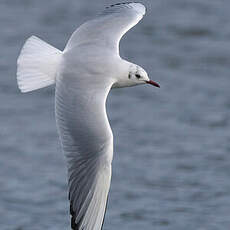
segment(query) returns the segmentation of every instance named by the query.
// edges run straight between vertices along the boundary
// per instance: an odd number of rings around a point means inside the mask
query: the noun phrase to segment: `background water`
[[[111,91],[107,104],[108,112],[114,133],[115,147],[113,166],[113,175],[104,230],[129,229],[179,230],[223,230],[230,229],[230,105],[230,1],[226,0],[156,0],[143,2],[148,6],[148,13],[142,22],[125,36],[121,43],[122,56],[143,66],[152,78],[161,84],[161,89],[144,86]],[[68,210],[66,168],[56,131],[54,113],[54,88],[50,87],[39,91],[22,95],[17,88],[15,79],[16,59],[26,38],[33,34],[62,49],[75,28],[99,12],[107,5],[115,1],[61,0],[38,1],[24,0],[0,0],[0,162],[0,230],[58,230],[69,229],[69,217]]]

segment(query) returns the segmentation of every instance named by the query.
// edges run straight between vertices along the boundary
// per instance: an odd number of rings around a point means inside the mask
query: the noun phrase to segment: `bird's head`
[[[154,82],[154,81],[149,79],[148,75],[145,70],[141,67],[135,64],[129,64],[128,67],[128,69],[126,69],[125,74],[122,74],[122,77],[118,79],[118,80],[113,86],[114,88],[127,87],[134,86],[142,84],[150,84],[156,87],[160,87],[158,83]]]
[[[149,79],[148,75],[145,70],[141,67],[137,65],[132,64],[130,67],[130,69],[129,73],[128,78],[130,81],[130,82],[132,85],[145,84],[147,83],[155,86],[156,87],[161,87],[157,83]]]

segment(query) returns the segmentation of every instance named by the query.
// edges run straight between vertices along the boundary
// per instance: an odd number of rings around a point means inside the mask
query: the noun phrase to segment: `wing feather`
[[[91,44],[97,45],[99,47],[105,47],[109,48],[113,52],[119,53],[119,44],[120,40],[124,34],[139,22],[145,14],[146,10],[145,6],[140,3],[119,3],[121,4],[116,4],[106,8],[98,17],[85,23],[78,28],[73,34],[67,44],[65,51],[66,51],[76,46],[85,45],[89,46]]]
[[[72,230],[100,230],[103,223],[111,177],[111,166],[113,151],[113,143],[111,130],[108,121],[105,108],[105,103],[110,87],[105,87],[104,82],[102,88],[98,89],[98,93],[93,90],[88,90],[88,86],[81,85],[81,90],[76,90],[72,91],[67,89],[66,82],[70,83],[68,78],[63,77],[61,81],[58,77],[56,85],[56,119],[63,150],[67,159],[70,208]]]

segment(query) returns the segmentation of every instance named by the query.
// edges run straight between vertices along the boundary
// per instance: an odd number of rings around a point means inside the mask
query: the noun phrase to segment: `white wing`
[[[72,216],[71,223],[72,229],[77,230],[100,230],[102,226],[106,207],[108,191],[109,191],[111,174],[111,166],[113,151],[113,141],[112,132],[109,125],[106,113],[105,106],[106,98],[111,86],[104,84],[96,90],[88,85],[81,84],[81,87],[78,86],[79,82],[72,81],[68,74],[63,74],[63,78],[59,77],[56,83],[56,114],[57,124],[64,152],[66,156],[68,165],[69,187],[70,211]]]
[[[106,47],[113,52],[119,53],[119,42],[122,37],[125,33],[139,22],[145,14],[146,10],[145,6],[140,3],[117,3],[119,4],[112,5],[104,10],[101,15],[94,19],[87,22],[82,25],[74,32],[66,46],[65,50],[68,50],[74,47],[74,46],[96,44],[97,46]]]

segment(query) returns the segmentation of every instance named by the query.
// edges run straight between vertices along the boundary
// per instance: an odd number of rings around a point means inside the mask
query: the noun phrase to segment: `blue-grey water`
[[[113,174],[108,207],[104,226],[104,230],[132,230],[137,229],[152,230],[230,230],[230,14],[230,0],[155,0],[143,2],[149,7],[146,17],[124,37],[121,43],[121,53],[123,57],[144,67],[148,72],[152,79],[160,83],[161,89],[144,86],[115,90],[109,96],[107,106],[109,116],[113,130],[115,146],[113,166]],[[54,113],[54,86],[27,94],[20,94],[16,84],[16,59],[26,38],[34,34],[62,50],[73,30],[82,23],[97,14],[107,5],[116,1],[62,0],[39,1],[25,0],[0,0],[0,7],[0,222],[0,230],[69,230],[69,208],[67,198],[67,184],[65,160],[62,154],[56,131]]]

